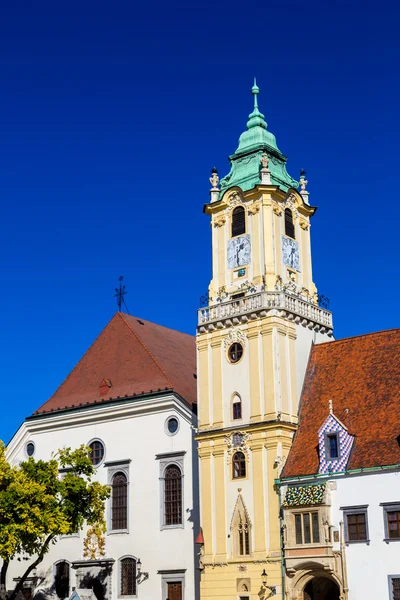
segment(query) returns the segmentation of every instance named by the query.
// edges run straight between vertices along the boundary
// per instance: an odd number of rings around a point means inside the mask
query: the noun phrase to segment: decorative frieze
[[[286,493],[285,498],[282,506],[285,507],[315,505],[320,504],[324,502],[326,487],[326,483],[322,484],[305,486],[289,487]]]

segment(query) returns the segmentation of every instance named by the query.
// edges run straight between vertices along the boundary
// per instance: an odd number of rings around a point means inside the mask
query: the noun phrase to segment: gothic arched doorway
[[[340,600],[340,591],[338,585],[332,580],[326,577],[316,577],[309,581],[305,587],[303,595],[305,600]]]

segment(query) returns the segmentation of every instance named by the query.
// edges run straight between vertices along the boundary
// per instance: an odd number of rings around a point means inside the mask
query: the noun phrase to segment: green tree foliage
[[[14,467],[7,462],[4,444],[0,441],[0,557],[2,561],[0,580],[0,600],[6,600],[6,577],[9,564],[14,557],[32,560],[7,600],[14,600],[29,575],[43,559],[52,544],[56,543],[58,536],[71,534],[81,530],[86,522],[93,545],[93,531],[101,549],[105,546],[102,537],[105,531],[104,503],[110,493],[109,487],[92,480],[94,469],[88,456],[88,447],[82,446],[74,451],[69,448],[61,449],[50,461],[34,460],[32,457]],[[63,469],[64,476],[60,478],[60,469]]]

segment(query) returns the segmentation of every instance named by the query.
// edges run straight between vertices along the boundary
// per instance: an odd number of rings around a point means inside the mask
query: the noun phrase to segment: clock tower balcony
[[[330,336],[333,331],[332,313],[309,300],[286,291],[263,291],[250,294],[242,298],[223,301],[217,304],[203,307],[198,310],[198,334],[243,323],[268,316],[279,316]]]

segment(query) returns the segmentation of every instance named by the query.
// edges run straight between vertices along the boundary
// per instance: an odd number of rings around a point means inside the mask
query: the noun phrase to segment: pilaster
[[[250,385],[250,422],[257,422],[261,420],[262,416],[260,392],[260,362],[259,343],[260,331],[258,323],[256,322],[248,326],[247,335],[249,342]]]
[[[216,528],[216,539],[215,562],[226,562],[227,558],[227,550],[226,546],[227,542],[226,519],[226,495],[225,466],[225,445],[223,440],[218,440],[218,445],[215,445],[213,449],[215,480],[215,500]]]
[[[210,425],[210,405],[209,382],[209,344],[206,333],[202,335],[198,335],[197,341],[198,361],[198,392],[199,414],[199,427],[205,427]]]
[[[212,358],[212,380],[213,398],[214,412],[213,423],[215,427],[223,427],[223,395],[222,372],[222,338],[219,332],[214,334],[211,340]]]
[[[211,460],[212,456],[211,449],[209,441],[205,442],[200,442],[198,448],[198,452],[200,460],[200,465],[201,495],[200,499],[201,505],[201,521],[204,538],[204,555],[210,557],[214,554],[213,541],[212,492],[211,492],[213,487],[212,480]]]
[[[276,417],[275,392],[275,381],[274,366],[275,362],[274,358],[273,337],[273,327],[268,323],[263,323],[261,327],[262,345],[262,367],[264,371],[264,415],[265,420],[274,420]]]
[[[254,548],[253,557],[255,560],[265,558],[266,553],[265,522],[266,516],[265,512],[264,479],[266,475],[266,469],[264,463],[264,452],[265,440],[262,433],[258,433],[256,439],[253,439],[251,445],[253,468],[253,486],[254,508]],[[263,477],[259,476],[263,473]]]

